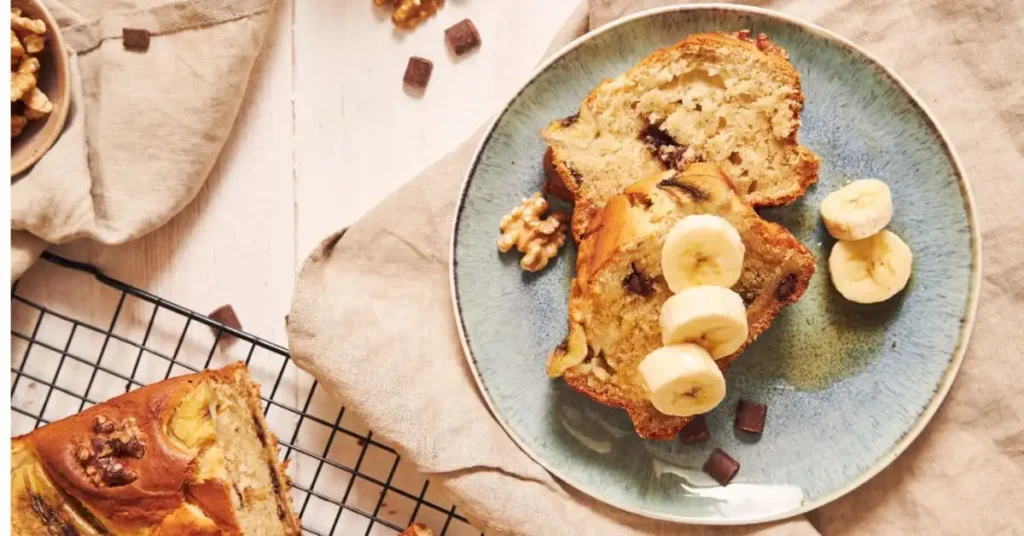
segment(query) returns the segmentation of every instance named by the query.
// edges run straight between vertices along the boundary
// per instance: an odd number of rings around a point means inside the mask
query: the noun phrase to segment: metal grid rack
[[[291,461],[288,471],[293,481],[292,498],[303,520],[304,532],[315,535],[353,534],[394,535],[415,521],[424,522],[442,535],[480,534],[452,506],[444,507],[445,499],[430,496],[429,482],[404,465],[395,449],[374,439],[373,433],[347,415],[344,408],[335,404],[330,411],[313,411],[314,398],[328,398],[316,381],[291,363],[287,348],[217,322],[208,317],[102,274],[97,268],[46,253],[42,258],[65,269],[89,274],[97,283],[115,291],[116,306],[106,328],[85,322],[20,295],[16,284],[11,288],[12,311],[39,315],[16,329],[12,321],[12,417],[18,417],[24,429],[36,428],[114,396],[159,380],[219,365],[220,347],[230,343],[251,368],[271,369],[261,379],[264,413],[279,440],[282,458]],[[116,332],[127,300],[140,300],[152,307],[140,341]],[[184,321],[173,350],[155,348],[152,342],[157,313],[179,315]],[[182,349],[187,336],[199,327],[213,338],[203,362],[187,359]],[[69,325],[65,344],[40,338],[40,327],[49,320]],[[73,341],[85,334],[97,339],[99,348],[94,357],[75,350]],[[285,382],[296,382],[304,387],[292,402],[282,402],[279,395]],[[105,359],[114,344],[129,350],[135,359]],[[371,471],[367,458],[393,458],[389,469]],[[354,487],[370,488],[369,498],[378,492],[377,499],[354,501]],[[100,394],[96,387],[102,380],[117,386]],[[322,439],[315,447],[302,439],[309,434]],[[74,375],[81,383],[75,388],[61,378]],[[32,389],[31,397],[15,396],[27,387]],[[338,445],[350,445],[347,457]],[[152,373],[154,361],[162,375]],[[71,408],[56,411],[58,405]]]

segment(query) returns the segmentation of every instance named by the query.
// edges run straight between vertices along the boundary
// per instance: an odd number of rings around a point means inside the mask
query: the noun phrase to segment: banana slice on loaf
[[[713,214],[725,219],[739,232],[745,250],[741,275],[732,289],[741,296],[749,330],[744,344],[715,362],[724,371],[750,341],[768,328],[783,306],[800,299],[814,271],[814,260],[809,250],[782,226],[761,219],[735,190],[733,184],[718,166],[696,162],[682,171],[664,171],[636,182],[608,201],[579,245],[576,277],[572,283],[569,302],[569,335],[550,355],[546,369],[550,377],[562,377],[570,386],[600,402],[627,410],[640,437],[665,440],[675,436],[693,417],[667,415],[655,409],[639,366],[646,356],[664,345],[661,320],[663,306],[673,295],[662,272],[662,251],[665,240],[677,222],[690,215]]]
[[[690,163],[705,161],[720,164],[733,181],[742,200],[754,206],[784,205],[798,198],[817,180],[819,158],[796,141],[804,99],[798,73],[789,62],[787,53],[762,34],[752,41],[747,31],[734,34],[699,34],[690,36],[675,45],[655,52],[619,77],[604,81],[582,101],[576,114],[553,122],[540,134],[549,146],[544,162],[555,192],[575,201],[572,230],[578,242],[596,214],[611,197],[619,193],[638,178],[667,169],[683,170]]]

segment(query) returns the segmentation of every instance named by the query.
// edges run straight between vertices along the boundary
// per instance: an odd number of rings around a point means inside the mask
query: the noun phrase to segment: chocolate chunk
[[[708,474],[717,481],[720,485],[725,486],[735,477],[741,465],[718,447],[710,455],[703,466],[703,471]]]
[[[232,306],[229,303],[218,308],[209,314],[209,318],[224,325],[239,330],[243,329],[240,322]]]
[[[638,135],[639,140],[658,149],[665,147],[682,147],[669,134],[661,130],[658,125],[647,122]]]
[[[462,55],[471,50],[476,48],[482,43],[476,27],[470,19],[465,19],[445,30],[445,36],[449,46],[456,55]]]
[[[776,290],[776,297],[780,300],[784,300],[790,297],[796,289],[796,278],[795,274],[789,274],[781,281]]]
[[[122,28],[122,37],[123,47],[130,50],[147,51],[149,47],[151,35],[149,31],[145,29]]]
[[[426,87],[430,79],[432,73],[433,65],[431,61],[421,57],[411,56],[408,61],[403,80],[405,84],[417,88],[422,89]]]
[[[669,169],[680,169],[683,167],[686,147],[679,144],[666,133],[653,124],[648,124],[639,132],[638,139],[645,144],[651,155],[661,161],[664,166]]]
[[[767,411],[767,405],[742,399],[738,403],[737,411],[734,424],[736,429],[755,434],[761,434],[764,429]]]
[[[627,192],[626,195],[631,207],[637,207],[639,206],[646,210],[651,208],[653,204],[652,200],[645,194],[641,192]]]
[[[579,111],[567,117],[560,119],[560,123],[562,127],[569,127],[577,122],[580,116]]]
[[[635,263],[631,263],[631,272],[624,278],[623,283],[624,287],[630,292],[645,297],[649,296],[654,293],[653,279],[647,276],[641,271],[637,269]]]
[[[695,444],[707,441],[710,437],[710,433],[705,419],[703,415],[697,415],[679,432],[679,438],[682,443],[687,444]]]
[[[227,327],[239,330],[243,330],[240,322],[232,306],[229,304],[219,307],[208,315],[210,319],[220,323]],[[236,339],[234,336],[228,333],[221,332],[222,334],[220,338],[221,343],[225,345],[231,345]],[[213,327],[215,333],[219,331],[217,327]]]
[[[708,199],[708,195],[698,188],[688,183],[678,181],[674,179],[667,179],[660,181],[657,185],[657,187],[664,189],[674,188],[685,193],[694,201],[703,201]]]

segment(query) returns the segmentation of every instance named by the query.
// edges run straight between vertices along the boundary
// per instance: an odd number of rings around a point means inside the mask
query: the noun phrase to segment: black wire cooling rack
[[[479,534],[445,499],[429,492],[430,483],[403,464],[396,450],[372,438],[374,434],[345,412],[345,408],[334,405],[335,416],[311,409],[315,399],[327,397],[316,381],[294,366],[285,347],[217,322],[204,315],[104,275],[96,267],[45,253],[42,259],[66,269],[91,275],[95,282],[114,291],[116,306],[106,328],[74,318],[73,313],[61,312],[19,294],[17,284],[12,287],[12,415],[31,430],[119,394],[159,380],[208,368],[219,354],[218,347],[231,344],[235,353],[241,352],[250,368],[270,369],[275,378],[261,377],[264,412],[280,443],[282,458],[291,460],[289,470],[293,483],[292,495],[307,534],[327,536],[338,534],[392,535],[419,521],[443,535]],[[140,340],[116,332],[127,300],[138,299],[153,307]],[[176,315],[184,319],[173,350],[155,348],[151,343],[158,313]],[[196,360],[196,351],[181,352],[184,343],[197,326],[213,338],[203,361]],[[65,344],[40,338],[40,329],[46,322],[59,322],[69,327]],[[281,384],[296,379],[303,388],[294,404],[280,401]],[[97,340],[99,351],[90,357],[75,350],[75,339],[87,336]],[[130,351],[132,359],[105,359],[115,345]],[[19,322],[25,329],[15,329],[14,310],[21,316],[38,315],[32,320]],[[369,458],[394,461],[372,464],[386,469],[370,471]],[[308,514],[316,514],[317,523],[307,522]],[[31,396],[16,395],[28,389]],[[116,386],[98,390],[100,384]],[[15,356],[15,347],[25,349]],[[360,517],[343,522],[346,516]],[[305,440],[312,435],[320,441]],[[355,487],[364,493],[353,494]]]

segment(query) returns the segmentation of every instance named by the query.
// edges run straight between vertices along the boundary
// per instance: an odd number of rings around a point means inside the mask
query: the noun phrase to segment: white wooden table
[[[411,33],[398,32],[370,0],[281,0],[272,30],[231,137],[213,173],[195,201],[163,228],[140,240],[116,248],[74,243],[54,250],[58,254],[97,265],[109,275],[200,312],[207,312],[227,302],[233,305],[246,331],[286,345],[284,323],[297,271],[305,257],[325,235],[351,223],[396,188],[461,142],[504,104],[533,71],[557,29],[577,5],[578,0],[450,0],[442,12]],[[109,323],[109,296],[43,261],[20,282],[19,293],[83,320]],[[482,35],[482,48],[458,60],[447,51],[442,30],[467,16],[473,20]],[[403,88],[402,75],[410,55],[424,56],[435,63],[430,85],[422,96],[411,95]],[[148,309],[128,301],[117,326],[126,332],[139,331],[148,323]],[[344,516],[335,534],[363,533],[366,523]],[[41,335],[60,343],[68,337],[60,326],[43,325]],[[12,308],[14,328],[31,321],[19,307]],[[377,501],[355,488],[348,502]],[[296,378],[287,388],[301,389],[304,380]],[[15,433],[30,424],[15,419]],[[298,462],[292,471],[307,470]],[[35,396],[27,390],[14,396]],[[18,360],[17,340],[12,353]]]

